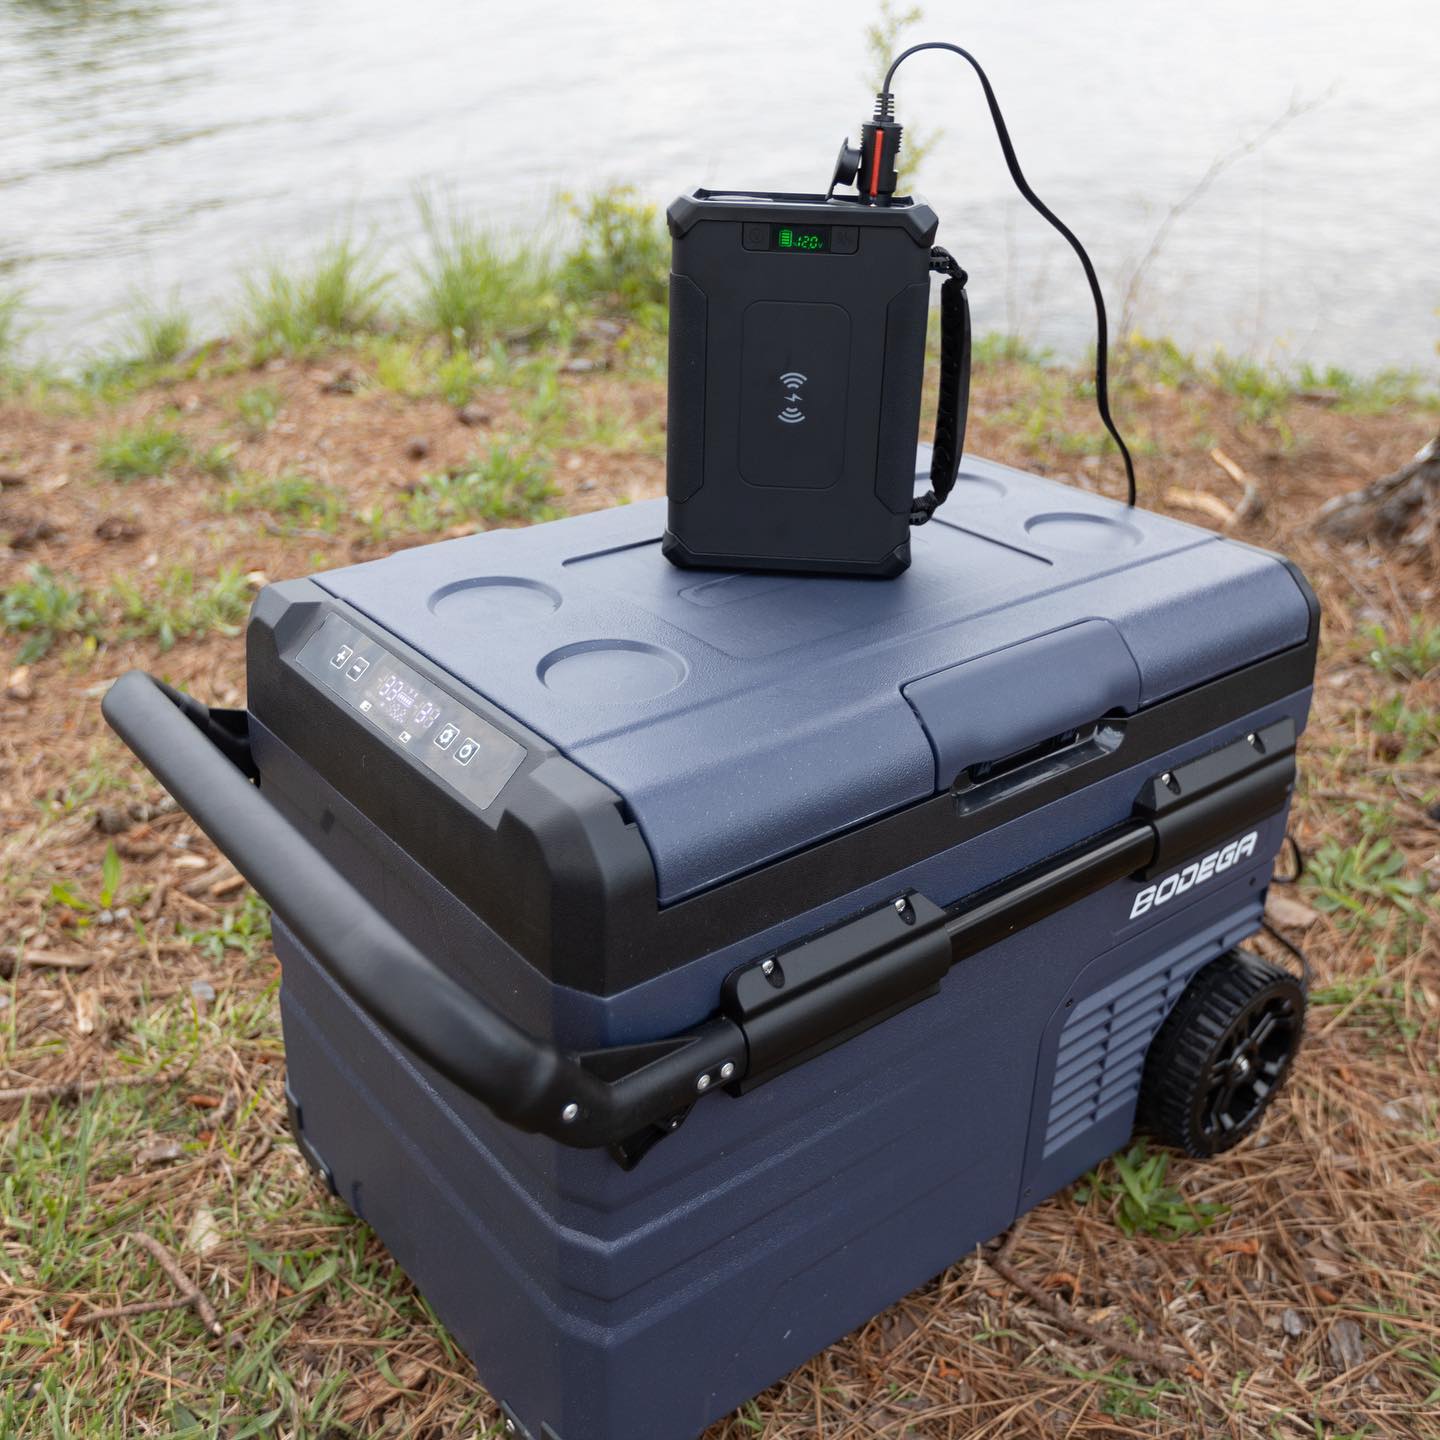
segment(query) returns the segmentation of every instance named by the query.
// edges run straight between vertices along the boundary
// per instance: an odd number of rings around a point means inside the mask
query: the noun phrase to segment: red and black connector
[[[862,124],[861,143],[858,149],[849,144],[848,139],[842,143],[831,185],[831,194],[837,186],[854,184],[865,202],[881,205],[889,204],[897,188],[897,163],[904,127],[894,120],[894,99],[890,92],[882,91],[877,94],[874,116]]]

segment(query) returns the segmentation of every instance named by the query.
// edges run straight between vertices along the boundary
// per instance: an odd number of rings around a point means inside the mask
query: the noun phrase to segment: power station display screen
[[[771,226],[771,249],[798,253],[822,253],[831,250],[831,227],[827,225],[820,226],[806,225],[776,224]]]

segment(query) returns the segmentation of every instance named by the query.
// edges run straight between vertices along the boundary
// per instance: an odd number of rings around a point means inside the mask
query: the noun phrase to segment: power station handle
[[[359,1007],[417,1056],[508,1124],[577,1147],[616,1146],[684,1111],[697,1097],[697,1076],[743,1073],[746,1051],[743,1035],[731,1021],[717,1016],[687,1035],[652,1046],[636,1046],[634,1068],[603,1080],[587,1068],[582,1057],[562,1052],[527,1033],[452,979],[389,923],[273,806],[254,783],[243,712],[216,712],[139,671],[130,671],[113,685],[102,701],[103,716]]]
[[[954,487],[962,457],[968,418],[972,345],[971,320],[966,287],[968,277],[951,255],[940,246],[933,249],[931,267],[947,276],[941,288],[941,351],[939,384],[929,492],[913,502],[909,523],[917,526],[927,523],[937,508],[945,502]]]

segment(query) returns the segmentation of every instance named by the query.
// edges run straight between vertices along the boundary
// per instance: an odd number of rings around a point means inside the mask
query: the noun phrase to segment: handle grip
[[[743,1034],[732,1021],[715,1016],[687,1035],[629,1048],[630,1069],[616,1063],[616,1050],[606,1051],[606,1079],[587,1068],[585,1056],[563,1052],[529,1034],[452,979],[391,925],[273,806],[254,783],[245,712],[214,711],[138,670],[116,680],[102,701],[104,718],[364,1012],[452,1083],[516,1128],[577,1147],[621,1146],[654,1125],[664,1126],[696,1101],[701,1075],[715,1077],[726,1063],[743,1075],[747,1059]]]

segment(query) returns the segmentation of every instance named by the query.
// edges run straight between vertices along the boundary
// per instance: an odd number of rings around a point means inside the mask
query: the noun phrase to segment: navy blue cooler
[[[1277,556],[1012,470],[968,458],[946,513],[914,534],[914,565],[894,581],[685,572],[661,559],[662,501],[457,539],[265,589],[248,632],[248,712],[216,712],[132,674],[105,701],[110,721],[275,906],[292,1123],[301,1150],[335,1193],[376,1231],[471,1357],[517,1432],[542,1440],[665,1440],[694,1434],[957,1259],[1130,1138],[1151,1043],[1195,975],[1257,930],[1287,811],[1313,674],[1319,611],[1300,574]]]

